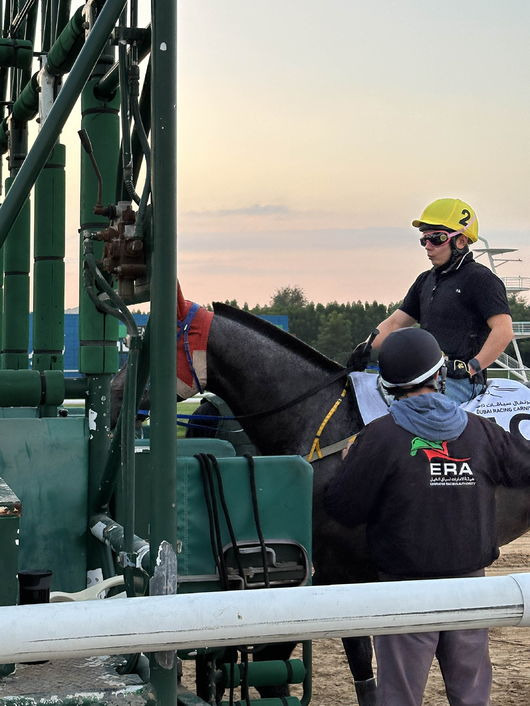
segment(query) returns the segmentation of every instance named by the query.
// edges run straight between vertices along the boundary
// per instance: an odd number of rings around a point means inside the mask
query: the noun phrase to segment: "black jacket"
[[[440,577],[466,574],[487,566],[499,556],[495,529],[495,485],[518,486],[530,485],[530,442],[470,413],[467,426],[457,440],[446,442],[428,442],[398,426],[389,414],[369,424],[359,435],[348,453],[341,471],[328,486],[325,501],[328,512],[339,522],[349,527],[366,523],[369,549],[379,571],[398,577]]]
[[[463,259],[458,267],[445,271],[441,268],[434,268],[420,274],[409,290],[400,309],[420,323],[421,327],[430,332],[437,340],[442,350],[450,360],[462,360],[467,362],[479,352],[490,331],[486,322],[490,317],[500,314],[510,314],[504,283],[488,268],[474,261],[470,252]]]

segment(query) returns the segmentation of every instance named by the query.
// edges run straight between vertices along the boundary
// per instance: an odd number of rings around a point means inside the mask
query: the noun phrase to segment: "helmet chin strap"
[[[434,383],[434,387],[436,391],[442,394],[446,394],[447,365],[443,365],[438,372],[433,381]]]
[[[461,261],[470,250],[468,243],[462,248],[457,248],[454,238],[450,242],[451,253],[450,258],[444,265],[438,266],[440,267],[435,269],[443,270],[443,272],[449,271],[457,267]]]

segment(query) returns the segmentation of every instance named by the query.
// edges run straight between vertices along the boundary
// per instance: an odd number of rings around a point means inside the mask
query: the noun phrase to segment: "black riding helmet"
[[[435,338],[428,331],[418,328],[403,328],[390,333],[381,345],[379,356],[379,366],[381,381],[385,388],[412,388],[431,380],[444,364],[444,356]]]

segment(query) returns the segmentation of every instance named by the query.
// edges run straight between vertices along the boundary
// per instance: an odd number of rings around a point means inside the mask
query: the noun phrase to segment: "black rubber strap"
[[[246,589],[246,582],[241,561],[240,553],[228,508],[224,492],[224,488],[218,462],[215,456],[211,454],[206,454],[211,467],[216,476],[219,496],[225,519],[235,556],[236,561],[240,575]],[[220,546],[220,550],[222,553],[222,546]]]
[[[265,587],[269,588],[270,586],[269,576],[267,562],[267,553],[266,546],[262,530],[257,499],[257,493],[255,477],[255,469],[254,458],[248,454],[243,455],[247,460],[249,471],[249,476],[251,491],[251,495],[254,519],[256,530],[258,537],[261,550],[263,569]]]
[[[213,489],[211,481],[211,476],[208,461],[206,454],[197,454],[196,457],[200,466],[203,483],[203,487],[205,500],[209,522],[208,524],[209,528],[210,540],[214,562],[218,571],[221,585],[224,591],[227,589],[227,579],[225,567],[221,557],[220,536],[218,522],[218,518],[215,506],[215,499],[213,495]]]

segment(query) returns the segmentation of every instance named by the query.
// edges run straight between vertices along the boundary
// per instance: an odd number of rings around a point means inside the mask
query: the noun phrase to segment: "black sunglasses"
[[[445,243],[451,238],[460,233],[449,233],[445,231],[429,231],[428,233],[420,238],[420,242],[421,246],[425,247],[428,241],[434,246],[437,247]]]

